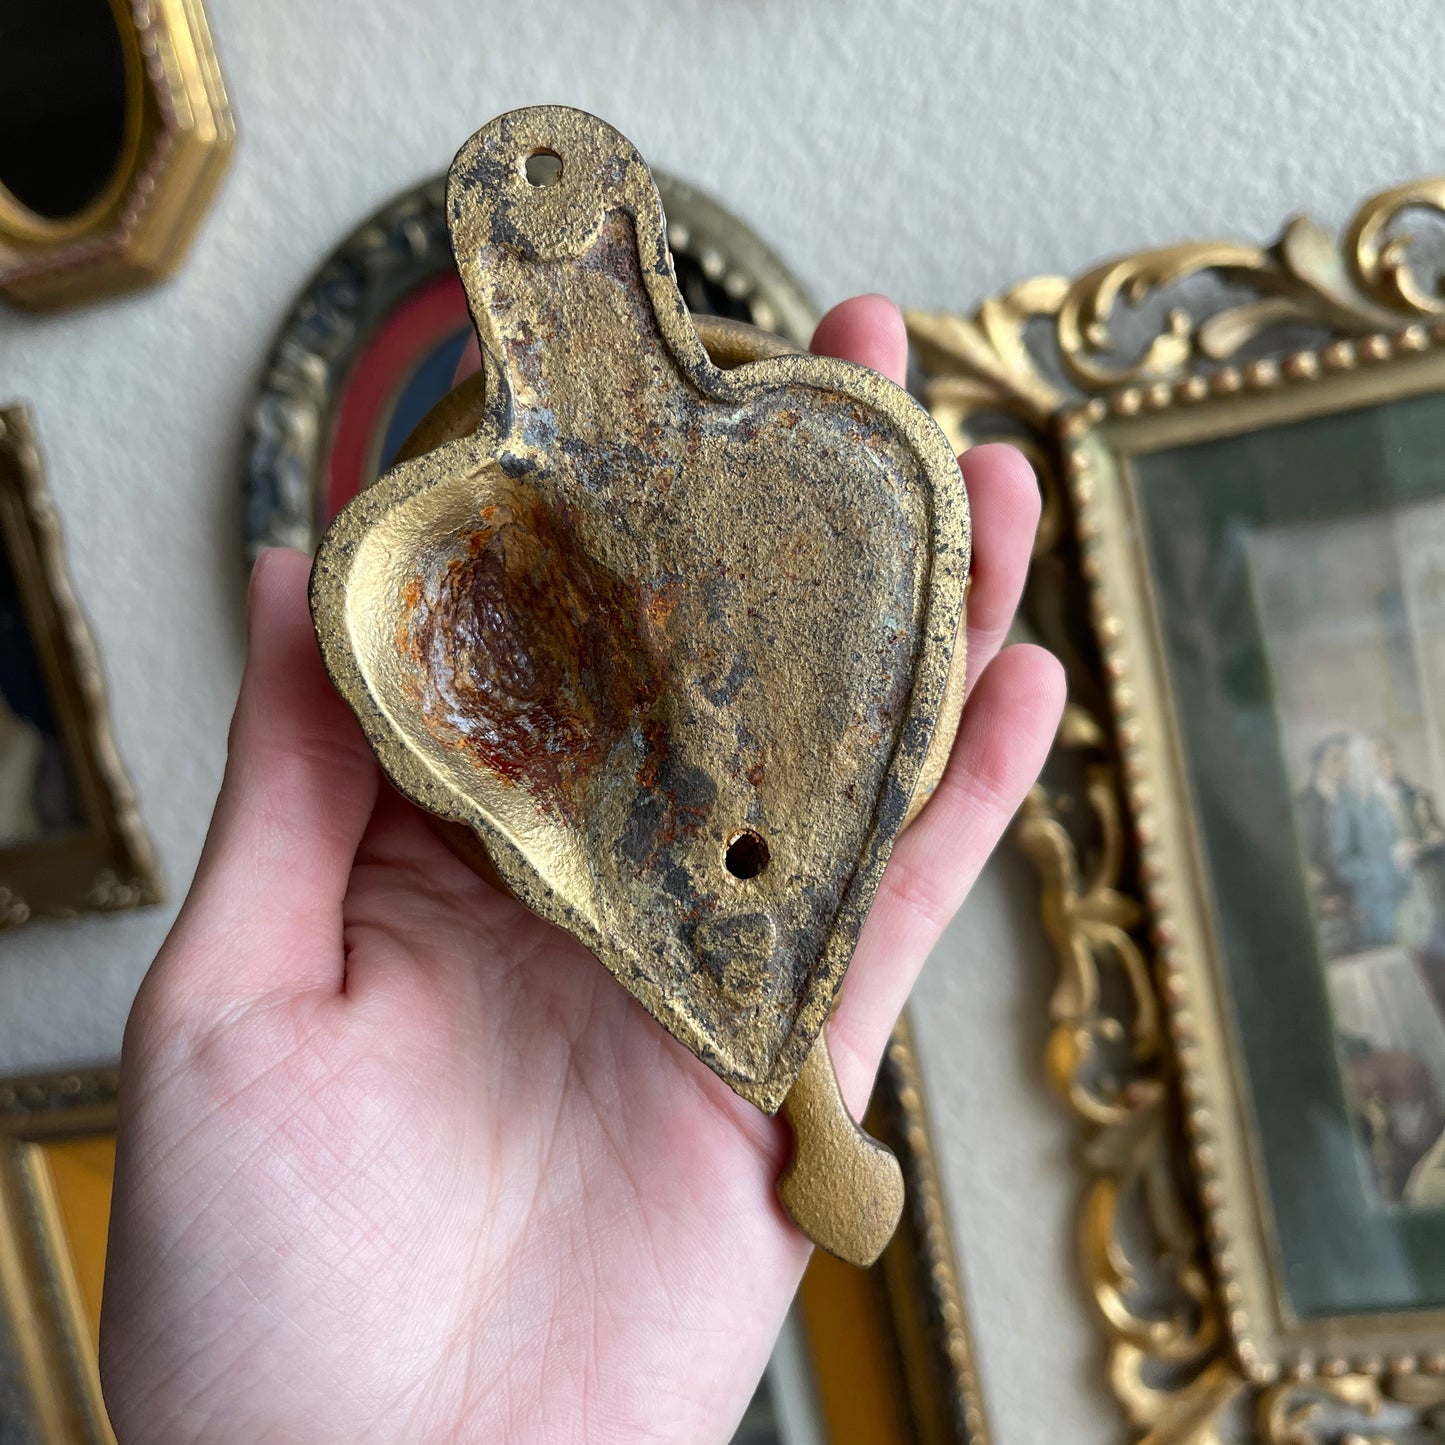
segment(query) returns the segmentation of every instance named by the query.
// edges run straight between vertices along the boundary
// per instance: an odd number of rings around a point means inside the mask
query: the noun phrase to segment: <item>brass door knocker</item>
[[[448,183],[451,240],[481,342],[482,371],[433,411],[397,466],[345,507],[321,542],[312,577],[312,609],[325,661],[397,788],[419,805],[467,830],[501,880],[527,906],[576,935],[663,1026],[748,1101],[791,1120],[796,1148],[778,1189],[793,1220],[822,1247],[862,1265],[882,1251],[902,1211],[902,1177],[891,1154],[856,1127],[839,1096],[823,1029],[896,837],[940,775],[962,706],[964,590],[969,561],[968,507],[952,451],[932,420],[899,388],[863,367],[790,352],[713,322],[711,358],[677,291],[656,190],[643,160],[622,136],[592,116],[559,106],[513,111],[484,127],[457,154]]]

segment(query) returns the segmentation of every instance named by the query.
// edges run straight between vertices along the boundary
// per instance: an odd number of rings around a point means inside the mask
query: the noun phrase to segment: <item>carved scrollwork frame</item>
[[[1001,438],[1021,446],[1039,474],[1044,506],[1021,625],[1065,660],[1071,695],[1049,765],[1020,814],[1016,834],[1041,874],[1042,920],[1059,962],[1046,1059],[1048,1077],[1083,1127],[1086,1180],[1077,1223],[1083,1277],[1107,1341],[1107,1379],[1135,1435],[1156,1445],[1216,1442],[1252,1418],[1254,1437],[1271,1445],[1391,1445],[1445,1424],[1445,1346],[1371,1356],[1340,1350],[1260,1362],[1238,1339],[1238,1294],[1207,1245],[1206,1219],[1217,1209],[1219,1185],[1185,1144],[1190,1129],[1201,1139],[1198,1099],[1186,1085],[1192,1066],[1175,976],[1159,956],[1159,920],[1145,884],[1138,799],[1125,772],[1140,723],[1118,709],[1117,663],[1092,622],[1077,488],[1070,491],[1069,462],[1079,467],[1079,438],[1104,422],[1215,398],[1262,392],[1392,361],[1445,343],[1445,289],[1416,220],[1445,217],[1445,177],[1384,190],[1363,203],[1339,242],[1314,221],[1295,217],[1271,246],[1222,241],[1179,244],[1113,260],[1078,277],[1035,277],[985,301],[972,316],[914,311],[906,316],[929,407],[958,448]]]

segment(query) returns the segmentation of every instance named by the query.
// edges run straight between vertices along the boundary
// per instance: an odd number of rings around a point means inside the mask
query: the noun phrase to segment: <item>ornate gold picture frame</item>
[[[1378,801],[1398,796],[1401,752],[1428,733],[1434,562],[1426,553],[1434,495],[1445,490],[1445,309],[1431,263],[1445,181],[1413,182],[1366,202],[1341,245],[1304,218],[1270,247],[1222,242],[1170,246],[1099,266],[1078,279],[1038,277],[987,301],[971,317],[915,313],[909,331],[927,376],[927,402],[958,445],[1008,438],[1022,445],[1039,473],[1046,504],[1025,604],[1025,628],[1064,658],[1071,699],[1045,776],[1020,815],[1019,837],[1042,875],[1043,921],[1061,964],[1052,1003],[1048,1074],[1087,1130],[1080,1262],[1108,1342],[1107,1378],[1137,1435],[1159,1445],[1214,1440],[1247,1417],[1270,1445],[1399,1441],[1445,1426],[1445,1224],[1432,1184],[1420,1182],[1430,1149],[1404,1151],[1398,1105],[1440,1093],[1423,1058],[1436,1047],[1371,1038],[1379,1017],[1358,1002],[1388,976],[1397,1020],[1408,1029],[1439,1009],[1428,984],[1433,930],[1406,935],[1403,880],[1435,866],[1433,823],[1403,852],[1397,831],[1372,852],[1373,879],[1332,877],[1362,812],[1332,792],[1334,822],[1313,844],[1304,825],[1314,783]],[[1363,598],[1349,668],[1321,628],[1339,620],[1320,600]],[[1375,1250],[1374,1229],[1399,1230],[1396,1289]],[[1397,678],[1387,644],[1393,627],[1413,641]],[[1391,555],[1407,575],[1402,603],[1376,559]],[[1417,478],[1392,492],[1399,463]]]
[[[106,714],[102,674],[91,637],[65,572],[58,519],[46,491],[38,443],[25,407],[0,407],[0,930],[40,915],[68,916],[87,909],[114,910],[157,902],[164,896],[153,852],[139,817],[135,796],[115,749]]]
[[[59,168],[79,166],[64,144],[93,144],[97,132],[95,71],[104,59],[103,73],[116,70],[117,105],[104,124],[114,130],[114,156],[82,194],[57,207],[42,207],[36,195],[16,195],[0,166],[0,294],[29,308],[65,305],[161,279],[179,264],[227,166],[236,131],[201,0],[91,0],[85,7],[68,0],[67,5],[17,6],[10,40],[14,64],[21,64],[21,36],[47,74],[36,78],[38,105],[58,93],[70,94],[76,113],[66,138],[42,134],[40,117],[15,118],[12,151],[24,152],[27,178],[38,163]],[[101,35],[107,8],[117,33]],[[18,92],[20,75],[9,83]]]

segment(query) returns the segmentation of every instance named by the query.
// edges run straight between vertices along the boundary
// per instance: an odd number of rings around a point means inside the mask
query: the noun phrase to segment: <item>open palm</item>
[[[758,1380],[809,1253],[772,1192],[789,1144],[784,1127],[744,1103],[662,1031],[582,947],[470,873],[416,811],[385,787],[361,733],[322,672],[305,605],[306,558],[278,551],[259,561],[251,588],[249,653],[221,798],[191,893],[135,1004],[125,1042],[116,1185],[102,1327],[102,1375],[118,1437],[123,1441],[726,1441]],[[935,797],[895,851],[828,1033],[846,1098],[860,1110],[889,1032],[917,972],[1039,768],[1062,703],[1059,668],[1037,648],[997,649],[1017,601],[1037,515],[1036,488],[1017,453],[990,446],[964,459],[976,535],[968,662],[974,684],[950,767]],[[815,348],[900,376],[905,348],[897,310],[875,297],[839,306],[820,326]]]

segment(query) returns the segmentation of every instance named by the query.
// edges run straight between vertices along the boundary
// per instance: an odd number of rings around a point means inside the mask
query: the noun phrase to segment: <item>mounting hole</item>
[[[545,149],[538,149],[526,156],[523,165],[523,172],[528,184],[534,187],[549,187],[559,183],[563,173],[563,161],[555,152]]]
[[[757,877],[767,868],[770,856],[766,841],[758,834],[750,830],[744,830],[733,837],[728,843],[725,855],[725,865],[731,874],[740,879],[749,879]]]

